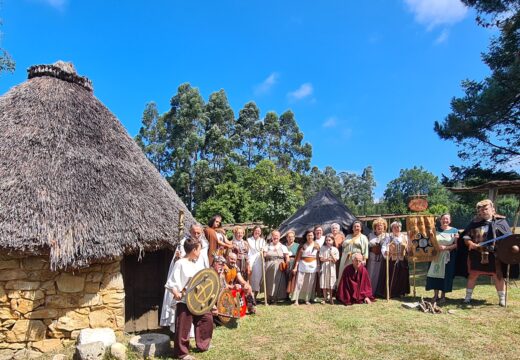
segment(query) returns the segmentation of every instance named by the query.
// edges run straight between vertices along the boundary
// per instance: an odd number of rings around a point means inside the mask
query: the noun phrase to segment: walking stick
[[[505,306],[507,309],[508,289],[510,273],[510,264],[508,264],[507,267],[506,279],[505,284]]]
[[[413,265],[413,293],[414,299],[416,296],[416,257],[414,257],[416,256],[412,257]]]
[[[389,279],[389,259],[390,253],[388,250],[386,258],[386,299],[388,302],[390,298],[389,295],[390,288]]]
[[[266,278],[265,261],[263,251],[263,250],[259,253],[261,254],[262,266],[263,285],[264,293],[264,303],[266,307],[268,304],[268,296],[266,286]]]
[[[332,288],[332,266],[335,266],[335,263],[331,261],[329,261],[329,291],[330,303],[331,305],[335,304],[333,303]],[[332,259],[331,249],[330,251],[329,249],[329,259]]]

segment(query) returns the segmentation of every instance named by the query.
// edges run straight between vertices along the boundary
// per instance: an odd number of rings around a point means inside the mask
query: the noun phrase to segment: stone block
[[[0,360],[12,360],[15,354],[15,351],[13,350],[5,349],[1,349],[0,352]]]
[[[61,330],[70,331],[87,328],[89,327],[89,319],[87,315],[82,315],[75,312],[68,312],[67,316],[63,316],[58,319],[56,325],[56,329]]]
[[[49,263],[47,259],[42,257],[30,257],[22,259],[22,268],[28,270],[34,270],[49,269]]]
[[[24,317],[28,319],[53,319],[58,317],[58,310],[56,309],[44,308],[27,313]]]
[[[79,299],[77,296],[65,295],[51,295],[46,297],[46,305],[47,307],[56,308],[71,308],[78,307],[79,305]]]
[[[10,270],[6,270],[0,271],[0,281],[20,280],[25,279],[27,278],[27,274],[24,270],[18,269],[8,269]]]
[[[119,292],[110,292],[105,294],[104,294],[102,298],[103,300],[103,304],[109,305],[112,306],[124,306],[124,302],[125,294],[124,292],[117,293]]]
[[[76,348],[75,359],[80,360],[103,360],[105,353],[105,344],[101,341],[97,341],[99,342],[95,342],[79,345],[77,345]]]
[[[64,354],[57,354],[53,356],[51,360],[68,360],[68,357]]]
[[[7,295],[8,298],[11,299],[17,299],[21,297],[20,291],[18,290],[8,290]]]
[[[5,286],[5,289],[16,290],[36,290],[40,288],[40,282],[38,281],[8,281]]]
[[[3,320],[15,318],[17,318],[17,317],[12,311],[10,307],[0,307],[0,319]]]
[[[103,277],[103,273],[101,272],[89,272],[91,273],[87,273],[85,278],[87,282],[96,282],[98,283],[102,281]]]
[[[35,291],[21,291],[20,295],[21,295],[22,298],[32,300],[39,300],[44,298],[45,296],[44,292],[41,290],[37,290]]]
[[[79,270],[79,273],[99,272],[102,272],[102,265],[100,264],[90,264],[92,265],[86,268],[83,268]]]
[[[42,269],[44,270],[37,270],[27,271],[27,279],[31,281],[46,281],[55,279],[58,274],[59,273],[46,269]]]
[[[66,273],[61,273],[56,279],[56,283],[59,291],[66,293],[74,293],[83,291],[85,282],[85,276],[81,274],[78,275],[74,275]]]
[[[79,306],[84,307],[89,307],[98,305],[102,303],[101,296],[98,294],[85,294],[84,296],[80,298],[79,302]]]
[[[19,260],[15,259],[10,259],[12,260],[0,260],[0,270],[9,269],[16,269],[20,268]]]
[[[15,299],[11,302],[12,310],[17,311],[23,314],[25,314],[34,310],[44,303],[44,299],[34,300],[29,300],[21,298],[19,299]],[[14,309],[13,307],[13,302],[15,305]]]
[[[94,311],[89,314],[90,327],[93,328],[107,327],[108,326],[112,328],[115,324],[115,320],[113,315],[111,312],[104,310],[106,311]]]
[[[14,319],[6,319],[8,320],[4,320],[1,324],[2,328],[6,329],[10,329],[16,322],[18,320]]]
[[[98,293],[100,289],[100,283],[98,282],[86,282],[85,285],[84,292],[87,293]]]
[[[52,295],[56,294],[56,288],[54,280],[47,280],[49,281],[45,281],[41,284],[40,289],[41,289],[48,295]]]
[[[7,332],[6,340],[9,342],[20,342],[35,341],[44,340],[45,334],[47,328],[43,322],[39,320],[18,320],[13,327],[11,331]]]
[[[8,299],[7,295],[3,286],[0,286],[0,304],[8,302]]]
[[[1,344],[0,342],[0,349],[4,349],[17,350],[22,349],[26,347],[26,344],[24,343],[16,342],[10,343],[6,342],[2,342]]]
[[[105,275],[101,284],[101,290],[124,290],[124,286],[123,277],[121,273],[113,273],[111,274],[107,274]]]
[[[112,329],[104,327],[105,328],[86,328],[81,330],[78,339],[77,344],[85,344],[92,343],[100,341],[103,342],[104,346],[107,347],[111,346],[112,344],[116,342],[116,337],[114,332]]]
[[[79,337],[80,331],[81,330],[75,330],[70,333],[70,338],[73,339],[77,339]]]
[[[62,349],[63,348],[62,343],[60,339],[45,339],[37,342],[33,342],[29,345],[33,348],[39,351],[44,353],[52,351],[58,351]]]
[[[148,333],[146,334],[138,335],[131,338],[129,342],[129,347],[141,357],[146,358],[150,357],[150,358],[162,356],[166,356],[170,355],[170,340],[169,336],[163,334],[155,333]]]
[[[47,337],[50,338],[54,338],[61,339],[66,338],[70,336],[70,332],[66,331],[62,331],[56,328],[57,324],[57,320],[53,320],[51,324],[47,325],[48,330],[47,331]]]
[[[29,349],[23,349],[21,350],[20,350],[15,354],[13,359],[16,360],[36,359],[42,357],[42,353]]]

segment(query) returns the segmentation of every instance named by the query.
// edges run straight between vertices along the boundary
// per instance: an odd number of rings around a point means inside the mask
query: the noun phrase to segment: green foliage
[[[11,73],[15,71],[15,63],[11,56],[10,55],[5,49],[1,48],[0,49],[0,74],[3,72],[11,72]],[[3,24],[3,23],[1,19],[0,20],[0,28]],[[1,32],[0,35],[1,37]]]
[[[385,201],[391,213],[405,214],[409,212],[407,205],[409,197],[413,195],[424,194],[428,195],[429,208],[429,212],[438,214],[449,210],[450,198],[450,193],[441,184],[436,176],[420,167],[415,167],[411,169],[402,169],[398,178],[395,179],[388,183],[384,195]]]
[[[259,117],[260,111],[254,102],[248,102],[240,112],[236,122],[224,89],[213,93],[206,104],[197,88],[186,83],[179,86],[177,92],[170,101],[171,109],[161,116],[155,103],[148,103],[143,113],[141,129],[135,139],[148,158],[167,179],[190,210],[203,222],[216,213],[220,213],[227,222],[240,222],[260,220],[275,226],[296,209],[296,204],[302,204],[302,174],[308,170],[312,153],[311,145],[303,142],[303,136],[291,111],[287,111],[279,118],[275,112],[268,112],[262,122]]]
[[[500,34],[492,40],[487,53],[483,54],[483,61],[491,69],[491,75],[482,81],[466,80],[461,83],[465,94],[462,98],[453,98],[451,102],[451,112],[443,122],[435,122],[434,129],[442,139],[454,141],[459,145],[459,157],[480,166],[482,164],[496,168],[511,161],[518,161],[520,153],[520,59],[518,55],[520,51],[520,2],[516,0],[463,0],[466,5],[474,7],[478,12],[477,23],[487,27],[497,26]]]

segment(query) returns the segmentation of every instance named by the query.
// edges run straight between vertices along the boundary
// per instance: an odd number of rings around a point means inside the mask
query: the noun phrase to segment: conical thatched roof
[[[0,252],[22,252],[28,254],[50,254],[51,268],[84,267],[94,260],[108,259],[128,253],[163,248],[176,242],[179,210],[185,211],[185,228],[196,222],[174,191],[147,159],[116,117],[93,95],[91,81],[76,75],[72,65],[60,62],[53,65],[40,65],[29,68],[29,80],[13,88],[0,99]]]
[[[311,229],[316,225],[322,225],[325,234],[331,232],[330,226],[334,223],[338,223],[344,233],[349,232],[351,225],[357,219],[344,204],[329,189],[325,188],[313,197],[293,215],[282,223],[279,228],[281,235],[285,236],[290,229],[295,232],[296,237],[302,238],[306,230]]]

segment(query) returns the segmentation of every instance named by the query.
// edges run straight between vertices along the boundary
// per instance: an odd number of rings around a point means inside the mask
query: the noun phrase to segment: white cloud
[[[258,95],[264,94],[269,92],[272,87],[278,82],[279,74],[275,72],[273,72],[260,84],[255,87],[255,94]]]
[[[435,43],[436,44],[440,44],[446,41],[449,36],[449,30],[444,28],[440,35],[436,38]]]
[[[427,26],[428,30],[430,30],[439,25],[446,24],[453,24],[462,20],[466,15],[469,9],[459,0],[404,0],[407,5],[409,10],[415,15],[415,21],[423,25]]]
[[[331,128],[336,127],[337,123],[337,118],[334,116],[330,117],[321,125],[326,128]]]
[[[289,99],[296,100],[300,100],[313,94],[313,87],[311,83],[304,83],[296,90],[288,93],[287,95]]]

